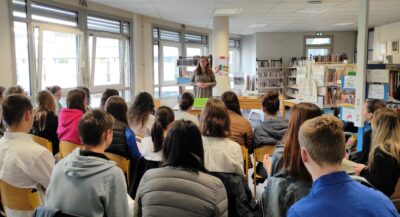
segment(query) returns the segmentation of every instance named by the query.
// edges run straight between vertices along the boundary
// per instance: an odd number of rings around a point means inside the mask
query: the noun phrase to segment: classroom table
[[[244,110],[257,109],[262,109],[262,100],[263,98],[239,96],[238,98],[239,100],[240,108]],[[196,116],[201,114],[202,110],[202,108],[193,108],[188,112],[191,114]],[[175,105],[174,110],[178,110],[179,108],[180,107],[176,106]]]

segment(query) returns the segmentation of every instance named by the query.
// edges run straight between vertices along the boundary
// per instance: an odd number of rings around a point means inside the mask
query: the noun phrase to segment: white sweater
[[[244,175],[243,166],[243,158],[241,149],[239,144],[227,138],[210,137],[202,136],[203,141],[204,153],[205,166],[207,170],[214,172],[235,173],[240,175]]]

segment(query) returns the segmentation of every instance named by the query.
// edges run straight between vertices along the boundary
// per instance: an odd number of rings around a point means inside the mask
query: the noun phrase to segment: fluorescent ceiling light
[[[216,9],[214,13],[214,15],[232,15],[241,13],[243,9]]]
[[[249,25],[248,27],[253,28],[258,28],[267,26],[267,24],[251,24],[253,25]]]
[[[355,23],[351,22],[341,22],[343,23],[339,23],[333,24],[336,26],[345,26],[352,25]]]
[[[296,11],[298,13],[309,13],[316,14],[320,14],[324,12],[329,10],[329,8],[321,8],[317,9],[304,9]]]

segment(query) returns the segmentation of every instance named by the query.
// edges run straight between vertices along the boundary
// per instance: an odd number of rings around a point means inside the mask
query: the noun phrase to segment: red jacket
[[[84,113],[81,110],[77,109],[72,109],[64,108],[59,112],[59,117],[57,133],[60,141],[66,141],[81,145],[81,142],[78,131],[78,124],[80,120]]]

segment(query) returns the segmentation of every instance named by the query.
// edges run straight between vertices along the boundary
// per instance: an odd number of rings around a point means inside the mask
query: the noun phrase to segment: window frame
[[[99,33],[103,31],[89,30],[87,27],[87,17],[91,15],[111,19],[116,19],[120,21],[120,25],[121,35],[129,40],[128,44],[129,50],[128,60],[131,68],[120,78],[125,80],[129,75],[129,85],[125,85],[126,82],[118,89],[126,100],[132,102],[134,97],[134,89],[132,88],[135,80],[134,73],[135,64],[134,59],[134,48],[133,44],[134,30],[133,25],[135,21],[131,18],[118,16],[76,6],[48,0],[25,0],[25,10],[26,14],[25,18],[16,16],[13,15],[14,9],[12,0],[8,0],[9,24],[14,30],[14,22],[18,22],[25,23],[27,27],[27,41],[28,45],[27,50],[28,54],[30,98],[35,102],[36,96],[41,86],[41,75],[39,76],[39,68],[36,67],[36,56],[34,32],[35,26],[40,25],[39,32],[42,32],[41,28],[44,26],[49,27],[51,31],[59,29],[65,30],[69,29],[73,29],[80,32],[80,55],[79,59],[80,63],[80,67],[78,77],[78,86],[84,85],[89,87],[94,94],[104,91],[104,86],[95,88],[90,83],[91,70],[89,66],[89,35],[92,31]],[[60,24],[56,24],[32,19],[32,3],[38,3],[46,6],[59,8],[75,12],[77,14],[76,25],[74,27]],[[12,80],[14,84],[17,84],[17,62],[15,40],[15,34],[11,31],[12,65],[13,75]],[[128,100],[125,96],[125,91],[130,91],[130,97]],[[124,32],[124,27],[127,23],[129,27],[129,32]],[[64,88],[63,97],[65,96],[70,89]],[[116,86],[106,86],[111,88]]]
[[[85,70],[84,65],[84,36],[83,32],[77,29],[64,26],[61,26],[50,24],[32,22],[31,33],[34,33],[34,28],[39,28],[38,47],[38,51],[35,50],[36,45],[34,41],[33,45],[33,57],[35,58],[36,51],[38,55],[37,58],[37,66],[35,61],[33,61],[33,65],[35,69],[35,74],[31,77],[33,78],[37,77],[35,85],[37,90],[46,88],[42,86],[43,66],[43,32],[48,31],[66,33],[75,34],[79,36],[79,51],[78,56],[79,64],[77,74],[77,86],[83,83],[83,75]],[[74,88],[63,88],[65,93]],[[34,40],[34,35],[32,40]]]
[[[304,55],[308,58],[310,57],[308,56],[307,55],[308,53],[308,49],[328,49],[328,54],[330,54],[334,51],[333,50],[334,39],[332,34],[327,34],[325,35],[320,36],[310,35],[305,35],[304,38],[303,43],[304,41]],[[311,38],[330,38],[330,43],[328,44],[312,45],[308,45],[306,40]]]
[[[151,29],[152,45],[152,59],[154,60],[154,56],[153,46],[158,44],[158,79],[159,77],[158,86],[155,82],[154,71],[155,73],[154,65],[154,61],[153,62],[152,67],[153,71],[152,72],[153,96],[157,97],[164,99],[172,98],[173,97],[162,98],[162,88],[165,87],[175,86],[179,86],[176,81],[174,82],[170,82],[164,83],[163,80],[164,75],[163,68],[162,44],[169,43],[180,43],[180,56],[187,56],[186,51],[187,47],[200,46],[202,54],[209,50],[209,33],[203,33],[181,29],[159,25],[152,25]],[[161,39],[161,30],[164,30],[178,32],[180,35],[180,41],[173,41]],[[198,43],[186,42],[185,34],[198,35],[202,37],[202,42]],[[154,37],[154,32],[156,28],[158,32],[157,34],[157,38]],[[158,89],[158,93],[156,93],[156,89]]]

